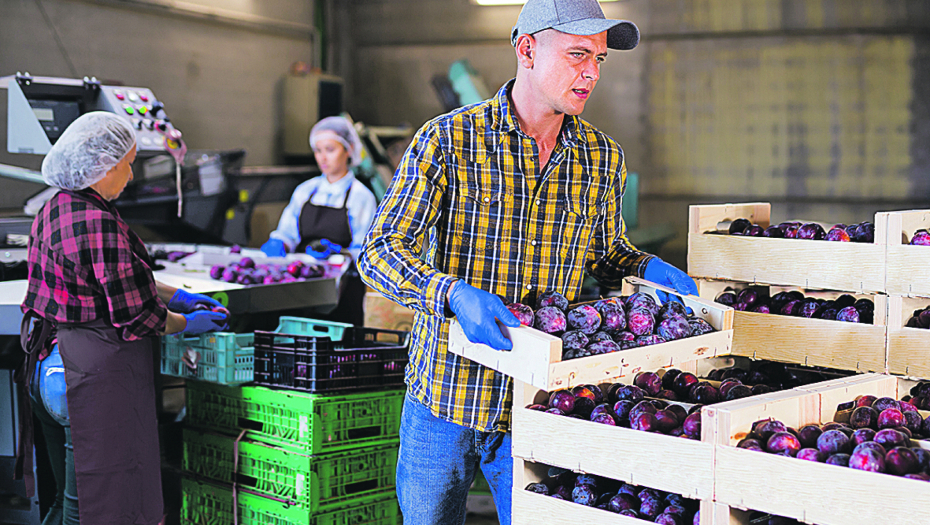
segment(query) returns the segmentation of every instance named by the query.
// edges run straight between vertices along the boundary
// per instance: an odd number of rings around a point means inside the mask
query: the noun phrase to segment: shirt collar
[[[495,97],[491,99],[492,113],[491,129],[503,134],[515,131],[525,136],[512,110],[512,101],[508,98],[516,79],[511,79],[500,88]],[[586,137],[581,129],[580,118],[576,116],[566,116],[563,123],[560,139],[565,147],[574,147],[581,143],[586,143]]]
[[[346,176],[345,176],[334,183],[329,182],[325,175],[321,175],[319,188],[324,189],[331,193],[345,192],[350,186],[355,179],[354,172],[350,169]]]

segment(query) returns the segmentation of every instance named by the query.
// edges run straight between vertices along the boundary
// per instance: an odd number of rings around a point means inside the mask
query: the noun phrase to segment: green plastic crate
[[[245,440],[239,442],[238,467],[234,475],[234,437],[185,429],[183,433],[183,448],[182,468],[197,476],[225,483],[233,483],[233,477],[242,488],[304,507],[313,512],[344,507],[352,499],[394,491],[398,443],[318,456],[312,456],[296,451]]]
[[[290,505],[239,489],[237,496],[238,500],[239,520],[240,525],[353,525],[358,524],[381,525],[399,525],[402,521],[396,495],[378,495],[348,501],[342,508],[322,513],[314,513],[301,506]],[[224,485],[187,478],[183,478],[181,483],[182,495],[181,523],[185,525],[228,525],[234,522],[232,514],[233,500],[231,487]]]
[[[291,390],[277,390],[259,386],[227,387],[191,381],[187,386],[187,424],[199,428],[238,435],[241,429],[247,429],[246,437],[255,441],[297,449],[309,454],[323,454],[360,446],[376,445],[398,439],[405,390],[336,395],[320,395]]]
[[[223,332],[216,332],[189,337],[174,335],[167,335],[162,338],[161,374],[228,385],[235,385],[253,381],[254,372],[254,334],[239,334]],[[182,361],[185,351],[189,348],[201,354],[196,369],[191,369]]]
[[[308,336],[323,337],[328,337],[334,341],[338,341],[342,340],[344,331],[348,328],[353,328],[352,324],[289,316],[281,316],[279,319],[279,325],[274,331],[278,333],[289,334],[296,334]]]

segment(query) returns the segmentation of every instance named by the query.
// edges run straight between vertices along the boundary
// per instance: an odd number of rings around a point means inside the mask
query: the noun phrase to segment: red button
[[[114,93],[115,97],[119,100],[123,100],[125,99],[125,95],[120,91],[114,91]]]
[[[146,102],[150,99],[144,94],[140,94],[139,97],[141,101]]]

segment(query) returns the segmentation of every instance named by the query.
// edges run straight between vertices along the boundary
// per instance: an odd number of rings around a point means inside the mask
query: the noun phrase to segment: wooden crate
[[[930,228],[930,210],[916,210],[910,211],[879,213],[876,220],[876,241],[882,241],[886,246],[886,293],[902,295],[930,295],[930,246],[913,246],[906,244],[917,230]]]
[[[868,297],[875,302],[875,317],[872,325],[848,323],[832,320],[814,319],[739,311],[734,311],[734,333],[731,354],[739,356],[861,372],[884,372],[886,368],[886,332],[887,296],[879,294],[856,294],[857,298]],[[738,290],[750,285],[736,282],[700,279],[697,281],[701,297],[711,301],[727,287]],[[844,292],[804,291],[805,295],[815,297],[836,297]],[[769,286],[770,295],[795,287],[781,287]]]
[[[513,350],[508,352],[497,351],[486,345],[471,343],[456,320],[452,321],[449,333],[449,351],[547,391],[569,388],[582,384],[596,384],[611,379],[633,375],[644,370],[653,370],[705,358],[728,355],[733,335],[732,324],[733,312],[731,308],[693,296],[685,296],[682,301],[719,331],[703,335],[655,345],[599,355],[562,361],[562,339],[526,326],[511,328],[500,326],[513,343]],[[627,280],[635,291],[645,292],[657,298],[657,291],[672,291],[658,285],[630,276]]]
[[[887,334],[888,369],[890,373],[926,379],[930,379],[930,330],[926,329],[905,327],[905,324],[915,310],[930,307],[930,297],[925,297],[892,295],[888,297]]]
[[[512,456],[594,474],[617,480],[676,493],[695,499],[711,498],[713,494],[713,447],[711,443],[611,426],[531,410],[524,407],[548,399],[548,392],[515,380],[512,418]]]
[[[900,398],[908,392],[914,382],[892,376],[877,374],[866,374],[850,378],[844,383],[828,385],[821,384],[775,394],[765,399],[752,398],[706,408],[702,424],[707,431],[713,431],[715,446],[715,502],[737,508],[750,508],[821,525],[916,523],[914,503],[930,497],[930,483],[890,475],[873,473],[736,448],[735,444],[746,435],[754,421],[773,417],[794,428],[813,423],[833,421],[838,403],[849,401],[862,394]]]
[[[872,293],[885,291],[885,247],[877,241],[873,244],[813,241],[790,239],[748,237],[706,233],[718,230],[718,224],[743,217],[763,227],[771,225],[771,206],[767,203],[690,206],[688,245],[688,273],[693,277],[734,280],[747,282]],[[832,225],[825,223],[825,229]]]

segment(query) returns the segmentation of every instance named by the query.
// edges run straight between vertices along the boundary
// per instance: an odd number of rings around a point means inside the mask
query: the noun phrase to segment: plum
[[[538,310],[544,307],[553,307],[563,311],[568,309],[569,305],[569,301],[560,293],[555,291],[548,291],[539,295],[536,305],[536,309]]]
[[[930,246],[930,233],[926,230],[918,230],[912,237],[909,243],[911,245]]]
[[[231,268],[226,268],[223,272],[221,276],[221,280],[225,282],[232,283],[236,283],[238,276],[238,272]]]
[[[655,416],[657,423],[657,429],[663,433],[668,433],[677,427],[681,426],[682,422],[674,412],[667,409],[662,409],[656,411]]]
[[[658,316],[660,308],[658,304],[651,295],[642,292],[638,292],[631,295],[628,300],[627,305],[628,310],[631,310],[639,308],[645,309],[651,313],[654,317]]]
[[[838,453],[828,457],[825,462],[827,464],[845,467],[848,467],[849,463],[850,455],[845,453]]]
[[[780,238],[784,238],[785,236],[784,231],[777,226],[770,226],[764,230],[761,236],[763,237]]]
[[[852,454],[849,459],[848,465],[850,468],[872,472],[885,472],[885,465],[884,456],[876,450],[868,448],[862,448]]]
[[[741,234],[753,224],[750,221],[744,218],[738,218],[731,222],[728,229],[728,233],[731,235],[739,233]]]
[[[647,412],[641,412],[635,416],[631,415],[630,420],[631,429],[649,432],[659,431],[659,424],[655,414]]]
[[[855,447],[862,443],[867,442],[873,441],[876,433],[876,431],[871,428],[860,428],[855,430],[851,438],[852,445]]]
[[[209,276],[213,279],[218,280],[222,278],[225,268],[224,266],[220,265],[213,265],[209,271]]]
[[[606,415],[615,416],[614,412],[610,404],[606,403],[603,403],[596,406],[592,411],[590,417],[592,420],[599,415],[606,414]]]
[[[849,422],[850,426],[855,429],[861,429],[865,428],[876,429],[878,428],[878,421],[879,415],[878,411],[871,407],[865,406],[861,406],[853,410],[853,411],[850,415]]]
[[[900,405],[897,399],[889,397],[884,397],[876,399],[873,403],[871,407],[880,413],[889,408],[900,409]]]
[[[565,331],[567,327],[567,323],[565,315],[563,311],[553,306],[545,306],[536,310],[534,322],[534,328],[550,334],[557,334]]]
[[[918,471],[925,472],[930,471],[930,451],[919,447],[915,447],[911,449],[915,456],[918,462]]]
[[[618,491],[618,495],[624,493],[636,497],[638,503],[640,501],[639,496],[643,489],[635,485],[629,484],[628,483],[622,485]]]
[[[662,320],[655,331],[658,335],[669,341],[685,338],[691,336],[691,326],[685,317],[678,316],[669,316]]]
[[[631,409],[630,414],[631,419],[636,416],[642,413],[648,413],[655,414],[657,409],[651,400],[644,400],[639,402]]]
[[[551,408],[556,408],[566,414],[571,413],[574,407],[575,401],[575,396],[570,392],[566,390],[562,390],[551,393],[549,400],[548,405]]]
[[[679,369],[672,368],[666,369],[662,377],[662,389],[672,389],[674,380],[681,372]]]
[[[908,438],[903,432],[895,429],[884,429],[877,432],[874,438],[874,442],[888,449],[898,446],[906,446]]]
[[[634,385],[642,389],[647,396],[655,396],[662,388],[662,380],[656,373],[650,372],[641,372],[634,377]]]
[[[902,476],[906,474],[914,473],[918,472],[919,462],[916,456],[912,450],[906,447],[895,447],[887,452],[885,458],[885,463],[886,471],[892,474]]]
[[[623,347],[612,340],[607,341],[600,341],[589,344],[586,348],[591,355],[598,355],[621,351]]]
[[[592,417],[591,421],[595,423],[605,424],[612,426],[617,426],[617,423],[614,417],[609,414],[599,414],[599,415]]]
[[[767,385],[763,384],[758,384],[753,386],[751,390],[753,395],[759,395],[773,392],[776,390],[771,387]]]
[[[757,439],[753,438],[745,438],[737,443],[737,448],[748,449],[746,450],[764,451],[763,447],[762,442]]]
[[[668,341],[660,335],[652,334],[654,335],[649,335],[637,337],[635,342],[637,347],[648,346],[659,344],[663,343]]]
[[[870,222],[865,221],[856,226],[854,233],[850,234],[854,242],[869,243],[874,243],[874,224]]]
[[[834,227],[825,235],[824,240],[828,241],[841,242],[850,242],[851,238],[847,232],[843,229],[838,227]]]
[[[612,385],[608,392],[608,399],[612,401],[627,400],[637,402],[641,401],[645,397],[645,393],[641,388],[634,385],[625,385],[617,383],[619,384]]]
[[[612,335],[614,341],[620,344],[627,342],[635,342],[636,336],[628,331],[621,331],[619,332],[614,332]]]
[[[544,411],[548,409],[548,406],[541,404],[532,404],[525,407],[528,409],[536,411]]]
[[[820,303],[815,299],[811,298],[806,299],[802,300],[800,306],[797,311],[795,315],[808,318],[812,318],[817,311],[820,307]]]
[[[659,500],[647,499],[642,501],[639,511],[640,515],[650,520],[648,521],[654,521],[663,512],[665,505]]]
[[[724,292],[719,294],[715,300],[716,303],[722,304],[726,306],[731,306],[735,305],[737,301],[737,297],[735,293],[731,292]]]
[[[817,447],[824,455],[829,456],[838,453],[844,453],[849,451],[850,445],[850,438],[843,432],[839,430],[828,430],[823,432],[817,440]]]
[[[610,299],[604,299],[595,303],[594,307],[598,312],[602,320],[602,325],[600,329],[610,331],[618,331],[623,330],[626,326],[626,319],[623,307],[617,301]]]
[[[640,518],[640,515],[636,510],[632,509],[628,509],[626,510],[622,510],[617,514],[625,516],[636,518]]]
[[[779,313],[782,315],[791,316],[796,315],[800,310],[801,304],[801,300],[791,300],[785,304],[782,308]]]
[[[254,284],[253,277],[246,273],[240,273],[237,277],[235,283],[243,285],[249,285]]]
[[[840,309],[837,313],[836,320],[845,322],[860,323],[860,314],[854,306],[851,306]]]
[[[614,342],[613,337],[608,333],[604,331],[597,331],[589,337],[589,342],[592,343],[598,342],[609,341]]]
[[[634,335],[639,336],[651,335],[655,327],[655,321],[654,314],[647,309],[634,307],[629,311],[627,323],[628,328]]]
[[[779,454],[784,453],[793,457],[797,455],[801,448],[798,438],[789,432],[776,432],[770,436],[766,443],[766,451],[775,454]]]
[[[593,306],[587,305],[581,305],[569,311],[566,317],[568,326],[575,330],[579,330],[588,335],[594,334],[601,325],[601,317],[598,311]]]
[[[701,423],[702,421],[701,414],[698,412],[689,415],[685,418],[682,427],[686,436],[692,439],[701,439]]]
[[[574,485],[575,487],[586,484],[591,486],[595,488],[597,487],[597,480],[595,476],[588,474],[583,473],[578,475],[575,479]]]
[[[878,429],[893,428],[904,426],[905,422],[904,416],[900,410],[895,408],[887,408],[880,413],[878,417]]]
[[[589,391],[594,395],[593,399],[596,404],[600,404],[604,401],[604,396],[601,388],[596,385],[592,384],[587,384],[582,386]],[[586,395],[585,397],[591,397]]]
[[[655,397],[671,401],[677,401],[679,400],[677,395],[674,391],[667,389],[663,389],[658,392]]]
[[[737,297],[737,301],[751,306],[765,302],[768,297],[768,293],[765,289],[758,287],[749,287],[740,291]]]
[[[567,414],[560,409],[558,408],[549,408],[544,412],[548,413],[563,416]]]
[[[865,449],[870,449],[874,450],[884,457],[887,449],[883,446],[873,441],[868,441],[855,446],[852,452],[854,453],[860,450]],[[893,448],[892,446],[888,449]]]
[[[674,404],[670,404],[663,408],[675,414],[679,421],[679,422],[683,422],[688,415],[688,413],[685,408],[680,405]]]
[[[624,510],[637,510],[641,505],[639,498],[631,494],[621,492],[611,497],[606,508],[612,512],[618,513]]]
[[[757,437],[762,443],[766,443],[770,436],[778,432],[787,432],[787,427],[780,421],[772,419],[767,419],[754,422],[752,431],[753,437]]]
[[[771,307],[766,304],[759,304],[752,307],[750,311],[756,313],[771,314]]]
[[[526,486],[525,490],[539,494],[545,495],[549,495],[549,487],[543,483],[531,483]]]
[[[679,398],[684,399],[688,397],[692,387],[699,382],[698,378],[693,374],[689,372],[682,372],[673,380],[672,390],[675,391]]]
[[[635,405],[635,402],[628,400],[618,400],[613,406],[613,410],[616,415],[616,417],[621,423],[625,422],[628,426],[630,416],[630,412]]]
[[[817,440],[823,432],[819,426],[815,425],[807,425],[798,430],[798,438],[803,448],[814,448],[817,444]]]
[[[930,475],[922,472],[906,474],[902,477],[906,478],[923,481],[930,481]]]
[[[816,223],[807,223],[799,227],[797,233],[797,239],[818,240],[823,240],[826,234],[822,226]]]
[[[579,485],[581,486],[576,486],[572,492],[572,501],[575,503],[587,506],[595,506],[597,495],[595,488],[589,485]]]
[[[791,225],[785,229],[785,238],[793,239],[797,239],[798,237],[799,226]]]
[[[743,398],[748,397],[753,395],[753,389],[745,385],[739,384],[731,388],[730,388],[724,397],[724,400],[730,401]]]
[[[868,406],[866,407],[871,407],[873,403],[877,400],[876,396],[872,395],[861,395],[856,398],[856,406],[859,407]]]
[[[590,419],[591,414],[595,407],[595,401],[586,397],[576,397],[572,414],[576,414],[581,416],[586,420]]]
[[[703,404],[705,405],[717,403],[719,400],[719,391],[709,383],[703,382],[695,386],[691,391],[690,398],[693,402]]]
[[[589,339],[584,333],[579,330],[572,330],[566,332],[561,335],[563,346],[563,350],[576,350],[585,348],[589,343]]]
[[[663,525],[683,525],[682,516],[672,513],[664,512],[655,517],[655,523]]]
[[[532,327],[534,324],[534,313],[532,308],[527,305],[520,303],[512,303],[506,306],[523,325]]]
[[[802,448],[797,454],[797,458],[799,459],[816,462],[824,462],[828,456],[823,453],[819,450],[815,448]]]

